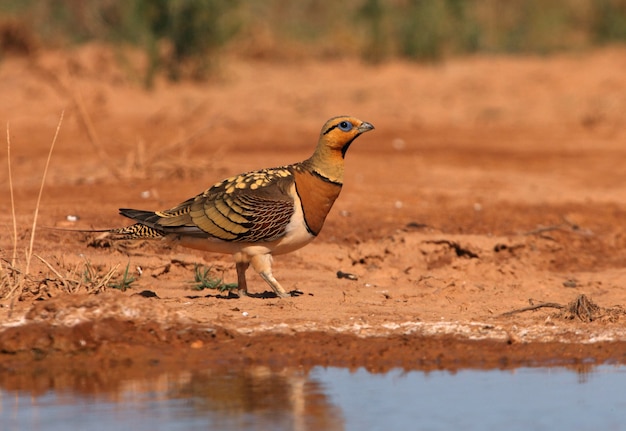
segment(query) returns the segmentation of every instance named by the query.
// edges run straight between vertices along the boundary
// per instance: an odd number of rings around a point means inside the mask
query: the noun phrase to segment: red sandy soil
[[[224,59],[209,82],[158,83],[154,91],[143,90],[134,61],[118,62],[119,54],[101,46],[87,46],[71,52],[40,52],[28,58],[4,58],[0,64],[0,120],[10,128],[12,173],[18,228],[18,268],[24,272],[33,214],[45,162],[61,112],[65,112],[41,201],[34,250],[54,271],[33,256],[25,291],[0,302],[0,368],[28,372],[38,367],[53,370],[96,365],[101,372],[121,364],[199,364],[206,367],[230,364],[365,366],[373,370],[408,368],[510,367],[546,363],[626,362],[626,168],[626,49],[613,49],[548,57],[476,57],[429,65],[396,62],[372,67],[352,60],[271,62]],[[164,210],[198,193],[222,178],[252,169],[288,164],[309,157],[325,119],[346,113],[375,124],[376,130],[359,138],[347,153],[345,186],[317,240],[301,250],[275,259],[274,273],[284,286],[303,293],[288,299],[271,298],[262,279],[249,270],[249,289],[256,297],[229,299],[213,290],[193,290],[194,264],[206,265],[229,283],[237,278],[230,258],[156,243],[93,245],[94,234],[54,231],[44,226],[83,229],[123,226],[128,222],[116,214],[119,207]],[[101,276],[118,264],[117,278],[128,264],[136,280],[125,293],[111,288],[96,295],[81,287],[69,294],[61,279],[80,279],[87,261]],[[6,151],[1,152],[0,254],[8,262],[14,253]],[[353,274],[355,279],[337,277],[337,271]]]

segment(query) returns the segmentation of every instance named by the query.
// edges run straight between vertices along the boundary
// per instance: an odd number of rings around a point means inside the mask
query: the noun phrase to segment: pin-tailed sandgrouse
[[[236,265],[239,295],[247,295],[246,271],[250,263],[279,297],[290,296],[272,274],[272,255],[288,253],[306,245],[318,235],[328,213],[341,190],[344,176],[344,157],[351,143],[361,134],[374,129],[374,125],[349,116],[340,116],[329,119],[322,128],[317,146],[312,156],[304,161],[286,166],[249,172],[229,178],[217,183],[202,193],[168,210],[154,212],[130,209],[119,209],[121,214],[136,221],[134,225],[109,231],[113,239],[143,239],[168,238],[183,246],[219,253],[233,254]]]

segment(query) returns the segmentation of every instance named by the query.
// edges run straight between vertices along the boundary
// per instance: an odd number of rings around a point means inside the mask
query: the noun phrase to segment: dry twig
[[[557,303],[541,303],[530,306],[518,309],[516,309],[500,314],[501,317],[507,316],[511,316],[511,315],[528,311],[533,311],[542,308],[548,308],[565,309],[565,306]]]

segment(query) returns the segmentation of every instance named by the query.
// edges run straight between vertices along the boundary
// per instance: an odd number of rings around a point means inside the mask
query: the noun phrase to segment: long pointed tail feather
[[[68,229],[51,227],[50,229],[76,232],[97,233],[104,233],[103,237],[116,240],[149,239],[156,239],[164,237],[166,233],[161,227],[156,224],[160,217],[152,211],[139,210],[122,208],[120,214],[136,221],[137,223],[126,227],[109,229]]]
[[[117,240],[136,239],[157,239],[165,236],[165,232],[137,222],[136,224],[121,228],[105,229],[80,229],[64,228],[48,226],[42,226],[42,228],[51,230],[78,233],[99,233],[106,234],[101,237]]]

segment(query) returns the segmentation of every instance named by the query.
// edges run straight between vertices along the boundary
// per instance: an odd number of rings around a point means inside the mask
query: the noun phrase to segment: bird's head
[[[374,125],[349,116],[339,116],[332,118],[325,123],[321,130],[318,147],[324,147],[334,152],[339,152],[343,159],[351,143],[361,134],[374,129]]]
[[[330,180],[337,183],[343,183],[344,165],[344,160],[346,152],[353,141],[361,134],[374,129],[373,125],[350,116],[338,116],[330,119],[325,123],[321,130],[317,147],[313,155],[306,163],[310,165],[313,170]]]

